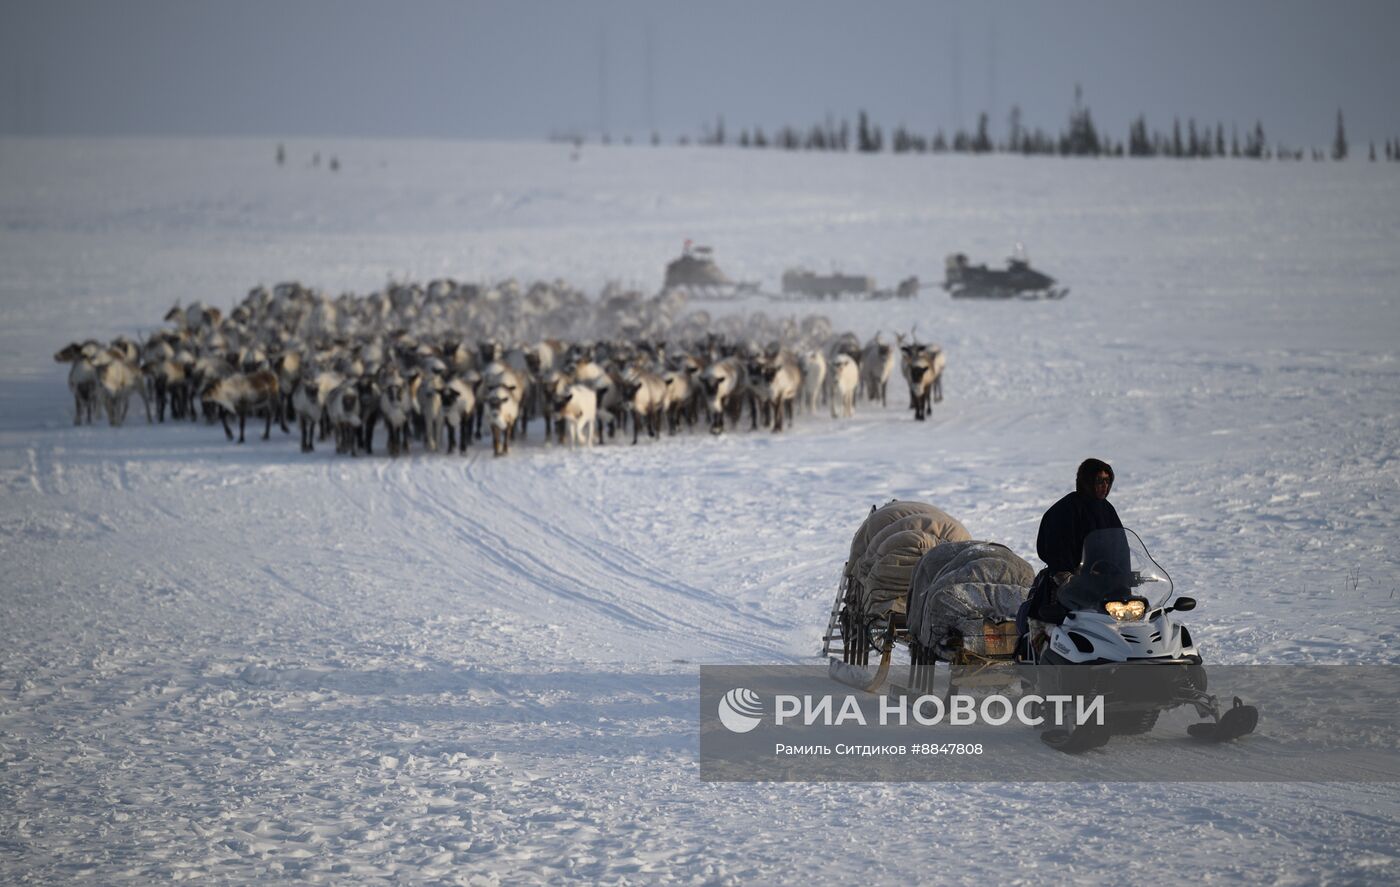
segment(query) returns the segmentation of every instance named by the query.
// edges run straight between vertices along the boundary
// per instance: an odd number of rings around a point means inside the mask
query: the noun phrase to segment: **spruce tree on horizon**
[[[1342,111],[1339,107],[1337,114],[1337,125],[1332,150],[1332,160],[1337,161],[1346,159],[1348,152],[1348,146],[1345,134]]]
[[[868,118],[865,111],[861,110],[858,115],[857,136],[857,147],[860,152],[865,153],[869,153],[877,150],[874,144]]]
[[[972,151],[975,153],[987,153],[992,151],[993,145],[988,131],[989,127],[988,115],[985,111],[979,115],[977,133],[972,144]]]

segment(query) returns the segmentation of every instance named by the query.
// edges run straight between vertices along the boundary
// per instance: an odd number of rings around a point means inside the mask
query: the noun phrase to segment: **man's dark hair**
[[[1109,476],[1110,489],[1114,480],[1114,473],[1112,467],[1107,463],[1098,459],[1090,458],[1083,461],[1077,469],[1076,490],[1081,493],[1090,494],[1094,492],[1094,480],[1100,472],[1106,472]]]

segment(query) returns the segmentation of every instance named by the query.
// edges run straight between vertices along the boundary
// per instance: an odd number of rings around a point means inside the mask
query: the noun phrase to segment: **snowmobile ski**
[[[1095,748],[1101,747],[1108,743],[1112,735],[1111,731],[1106,725],[1092,724],[1082,724],[1071,730],[1060,728],[1046,730],[1040,734],[1041,740],[1056,750],[1069,754],[1079,754]]]
[[[1234,697],[1233,706],[1222,714],[1218,721],[1193,724],[1188,727],[1188,734],[1195,738],[1215,742],[1225,742],[1234,740],[1253,732],[1258,723],[1259,713],[1255,706],[1245,705],[1239,697]]]

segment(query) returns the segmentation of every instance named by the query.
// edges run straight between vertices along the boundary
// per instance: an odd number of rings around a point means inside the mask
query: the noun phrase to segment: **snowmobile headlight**
[[[1146,612],[1146,603],[1141,600],[1132,600],[1125,602],[1106,602],[1104,606],[1107,613],[1118,621],[1137,621],[1142,619]]]

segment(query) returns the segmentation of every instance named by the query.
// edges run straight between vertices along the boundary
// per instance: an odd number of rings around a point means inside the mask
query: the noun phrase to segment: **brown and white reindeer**
[[[942,398],[941,376],[947,361],[941,348],[936,345],[921,345],[913,344],[904,346],[906,370],[911,400],[916,420],[925,421],[931,408],[930,400],[938,403]]]
[[[409,453],[409,421],[413,406],[408,382],[396,372],[381,374],[379,381],[379,415],[385,423],[389,456],[396,456]]]
[[[447,431],[447,452],[451,454],[455,445],[461,453],[465,453],[472,434],[476,413],[476,397],[475,386],[465,377],[455,376],[448,379],[441,389],[442,409],[442,419]]]
[[[96,353],[91,360],[97,376],[97,393],[101,399],[111,425],[120,426],[125,421],[130,397],[134,394],[140,397],[145,408],[148,423],[153,421],[143,377],[136,362],[138,355],[134,347],[115,346]]]
[[[688,429],[693,429],[698,419],[698,396],[700,389],[689,372],[682,370],[669,370],[662,377],[666,390],[666,414],[669,434],[674,435],[679,429],[682,422],[686,424]]]
[[[631,415],[633,428],[633,444],[637,444],[641,427],[645,423],[648,436],[654,438],[659,435],[662,419],[665,414],[667,386],[663,379],[654,372],[634,366],[628,368],[623,375],[620,384],[621,392],[626,412]]]
[[[539,376],[535,389],[542,403],[541,411],[545,421],[545,440],[547,444],[555,440],[562,444],[565,436],[565,427],[563,419],[557,414],[556,404],[576,381],[570,372],[559,370],[551,370]]]
[[[482,372],[481,390],[489,393],[497,389],[503,389],[514,402],[514,412],[516,424],[521,424],[525,412],[522,407],[528,384],[527,376],[502,360],[495,360],[488,364]],[[489,409],[489,399],[483,398],[480,409]]]
[[[726,416],[731,425],[737,423],[742,411],[744,390],[747,386],[747,374],[744,365],[737,356],[729,356],[710,364],[701,375],[701,385],[704,391],[709,415],[711,433],[718,435],[724,431]]]
[[[510,382],[502,382],[489,389],[485,399],[492,432],[493,455],[498,456],[508,454],[519,415],[518,392]]]
[[[791,424],[793,413],[793,406],[802,384],[801,370],[790,356],[784,354],[770,360],[763,361],[758,367],[757,373],[751,375],[751,381],[757,402],[762,405],[765,415],[771,415],[775,434],[783,430],[785,418]]]
[[[233,373],[233,368],[227,356],[220,351],[211,348],[202,350],[196,354],[193,366],[187,367],[187,385],[201,396],[200,411],[195,411],[191,403],[190,420],[197,421],[201,412],[207,423],[212,423],[217,417],[219,407],[212,402],[203,401],[202,395],[211,385]]]
[[[303,368],[292,394],[292,406],[299,424],[302,452],[313,452],[318,429],[327,419],[329,405],[333,392],[343,384],[343,379],[337,374],[328,370],[317,370],[309,366]]]
[[[292,394],[300,379],[302,366],[302,355],[300,351],[295,349],[288,349],[276,355],[272,360],[272,368],[278,377],[280,392],[283,399],[283,408],[284,414],[290,414],[294,412],[292,404]]]
[[[250,374],[236,373],[211,383],[202,393],[202,401],[220,408],[220,419],[228,439],[232,441],[233,435],[228,420],[230,415],[236,415],[239,423],[238,444],[244,443],[244,432],[247,415],[262,411],[266,416],[266,424],[263,439],[268,440],[274,418],[285,432],[289,432],[281,407],[280,391],[277,376],[270,370],[260,370]]]
[[[171,357],[149,361],[142,366],[142,376],[150,382],[150,392],[155,402],[157,422],[165,422],[166,406],[169,405],[172,420],[184,420],[188,401],[187,376],[185,364]]]

